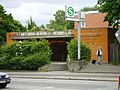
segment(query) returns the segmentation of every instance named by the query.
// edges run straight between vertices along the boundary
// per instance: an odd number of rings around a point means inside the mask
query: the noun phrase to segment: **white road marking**
[[[49,89],[47,90],[52,89],[55,87],[45,87],[41,89],[44,90]],[[40,89],[31,89],[34,90],[42,90]]]

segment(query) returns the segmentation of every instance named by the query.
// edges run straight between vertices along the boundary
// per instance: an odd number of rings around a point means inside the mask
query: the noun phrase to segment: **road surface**
[[[118,87],[117,82],[100,81],[96,81],[82,80],[68,80],[52,79],[38,79],[22,78],[12,78],[12,82],[5,88],[0,90],[117,90]]]

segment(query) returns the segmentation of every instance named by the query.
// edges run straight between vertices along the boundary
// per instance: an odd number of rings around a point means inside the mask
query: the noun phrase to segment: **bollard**
[[[119,75],[118,86],[118,90],[120,90],[120,77]]]

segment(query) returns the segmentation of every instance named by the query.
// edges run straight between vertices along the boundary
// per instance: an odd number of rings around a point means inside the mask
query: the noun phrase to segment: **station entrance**
[[[60,61],[60,62],[62,61],[66,61],[67,55],[67,43],[64,41],[54,41],[56,42],[51,42],[51,44],[52,52],[53,52],[51,57],[51,61]]]
[[[65,62],[66,61],[68,52],[67,51],[67,42],[68,42],[72,39],[68,38],[66,41],[66,39],[60,40],[54,40],[56,41],[51,40],[50,42],[50,46],[52,50],[52,52],[51,61],[56,62]]]

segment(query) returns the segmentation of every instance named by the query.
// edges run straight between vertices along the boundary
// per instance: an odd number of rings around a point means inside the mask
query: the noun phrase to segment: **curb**
[[[103,78],[104,79],[100,78],[88,78],[90,77],[87,78],[83,77],[79,78],[73,77],[65,77],[63,76],[59,77],[55,76],[57,77],[52,77],[48,76],[50,77],[40,76],[11,76],[11,78],[25,78],[38,79],[54,79],[67,80],[83,80],[96,81],[107,81],[114,82],[118,82],[118,80],[114,78],[110,79],[112,78],[105,78],[107,79]]]

